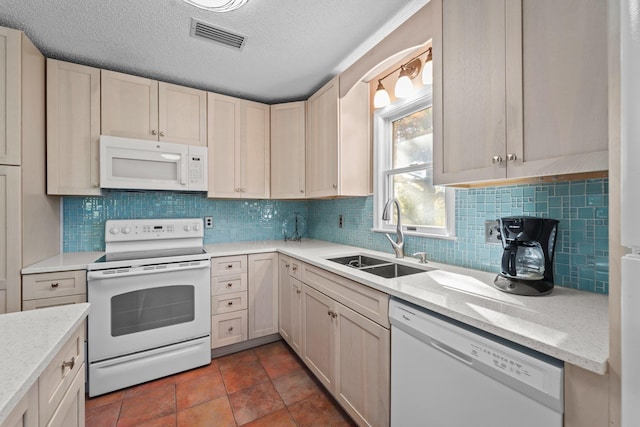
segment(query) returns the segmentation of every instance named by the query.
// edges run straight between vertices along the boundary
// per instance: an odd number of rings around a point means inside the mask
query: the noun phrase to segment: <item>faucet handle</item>
[[[424,252],[417,252],[412,255],[413,257],[417,257],[419,259],[419,263],[424,264],[428,263],[427,259],[426,258],[426,253]]]

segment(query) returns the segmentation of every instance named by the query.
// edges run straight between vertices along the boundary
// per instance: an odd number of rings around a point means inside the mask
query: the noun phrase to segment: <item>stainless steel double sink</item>
[[[359,270],[365,272],[386,278],[395,278],[403,276],[421,273],[433,270],[432,268],[426,267],[419,268],[405,265],[387,260],[380,259],[360,254],[327,259],[330,261],[351,267]]]

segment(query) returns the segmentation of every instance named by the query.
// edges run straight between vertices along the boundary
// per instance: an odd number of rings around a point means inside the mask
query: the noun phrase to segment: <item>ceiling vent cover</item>
[[[191,31],[190,33],[191,37],[203,39],[241,50],[244,46],[246,37],[212,25],[208,23],[191,18]]]

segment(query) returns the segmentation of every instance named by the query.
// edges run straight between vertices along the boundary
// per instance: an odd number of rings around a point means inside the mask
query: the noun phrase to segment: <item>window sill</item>
[[[413,236],[418,237],[439,239],[444,240],[457,241],[457,236],[443,235],[438,234],[422,233],[414,231],[409,231],[403,230],[403,234],[406,236]],[[395,229],[391,230],[382,229],[376,228],[372,228],[371,231],[379,233],[384,233],[395,234]]]

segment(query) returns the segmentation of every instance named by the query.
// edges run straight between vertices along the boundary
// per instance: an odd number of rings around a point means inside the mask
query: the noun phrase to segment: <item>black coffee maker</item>
[[[514,294],[535,296],[549,294],[554,287],[553,276],[553,258],[559,220],[533,217],[506,217],[498,219],[500,236],[504,250],[501,265],[501,272],[494,281],[495,286],[500,290]]]

